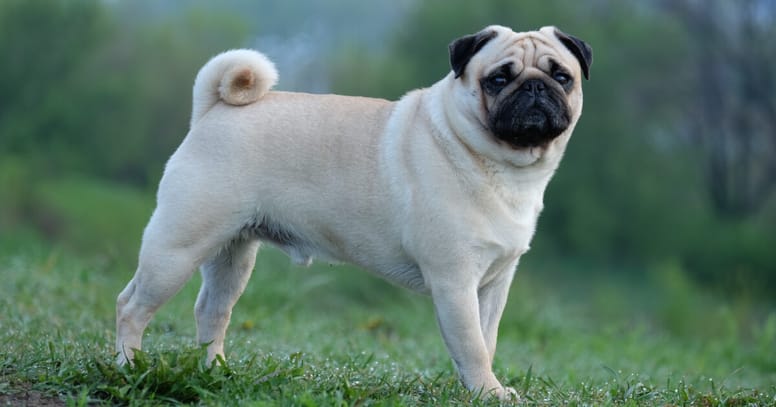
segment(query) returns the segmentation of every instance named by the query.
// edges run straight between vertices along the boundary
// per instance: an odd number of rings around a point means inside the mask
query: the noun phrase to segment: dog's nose
[[[546,91],[546,86],[544,82],[539,79],[529,79],[524,82],[520,87],[520,89],[526,92],[533,94],[537,94],[542,93]]]

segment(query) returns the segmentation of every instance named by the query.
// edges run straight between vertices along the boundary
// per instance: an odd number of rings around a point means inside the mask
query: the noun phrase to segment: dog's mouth
[[[514,148],[530,148],[546,145],[565,131],[570,124],[571,120],[569,109],[562,95],[553,91],[533,92],[519,89],[502,102],[499,108],[490,115],[490,124],[492,132],[497,139],[508,144]]]

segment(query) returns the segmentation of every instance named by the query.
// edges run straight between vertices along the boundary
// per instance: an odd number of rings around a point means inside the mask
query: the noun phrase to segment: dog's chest
[[[514,262],[524,253],[529,250],[531,241],[535,231],[539,215],[543,207],[543,193],[546,186],[546,181],[542,180],[538,182],[526,182],[503,173],[491,174],[489,186],[479,199],[480,216],[488,220],[484,222],[487,226],[481,233],[482,242],[487,242],[492,251],[490,257],[496,262]]]
[[[526,176],[522,172],[494,171],[486,175],[486,186],[480,196],[480,207],[484,208],[485,214],[489,217],[494,228],[500,231],[499,235],[513,235],[516,240],[526,239],[530,240],[540,213],[543,208],[543,194],[549,179],[536,179]]]
[[[493,245],[498,248],[498,257],[515,258],[529,250],[531,241],[536,228],[537,221],[542,206],[540,201],[519,200],[501,204],[501,208],[490,213],[489,222],[490,227],[486,235]]]

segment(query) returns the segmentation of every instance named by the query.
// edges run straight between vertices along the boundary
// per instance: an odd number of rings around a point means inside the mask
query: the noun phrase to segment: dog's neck
[[[445,111],[445,107],[429,103],[433,100],[443,100],[444,95],[433,95],[433,91],[443,93],[447,90],[439,83],[423,92],[419,108],[425,109],[430,119],[429,127],[434,141],[444,153],[457,173],[458,179],[464,182],[464,186],[472,195],[503,203],[514,214],[534,221],[543,207],[543,194],[559,162],[560,157],[551,161],[542,154],[529,166],[517,166],[508,160],[497,160],[492,157],[478,153],[470,143],[472,137],[482,138],[483,129],[474,129],[469,125],[470,121],[456,116],[455,112]],[[565,143],[554,147],[565,148]],[[503,152],[504,146],[496,146]]]

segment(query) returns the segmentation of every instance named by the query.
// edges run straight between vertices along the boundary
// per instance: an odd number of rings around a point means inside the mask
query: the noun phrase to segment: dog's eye
[[[572,81],[572,79],[570,75],[562,71],[558,71],[553,74],[553,79],[561,85],[564,86],[568,84]]]
[[[498,73],[500,74],[495,74],[489,77],[488,81],[490,85],[496,88],[500,88],[506,86],[509,81],[509,78],[504,74],[502,74]]]

